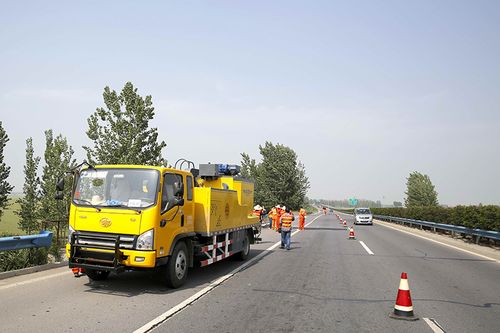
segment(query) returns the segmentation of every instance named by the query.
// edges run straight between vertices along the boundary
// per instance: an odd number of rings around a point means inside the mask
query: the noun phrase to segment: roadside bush
[[[383,215],[441,223],[467,227],[467,228],[500,231],[500,206],[489,205],[485,206],[457,206],[452,208],[438,207],[385,208],[371,208],[372,212],[377,215]]]
[[[47,249],[22,249],[20,250],[4,251],[0,252],[0,272],[8,271],[46,264],[48,262],[47,257]]]

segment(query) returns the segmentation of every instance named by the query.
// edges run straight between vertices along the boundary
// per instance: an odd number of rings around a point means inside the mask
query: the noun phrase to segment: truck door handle
[[[181,215],[181,227],[184,226],[184,215]]]

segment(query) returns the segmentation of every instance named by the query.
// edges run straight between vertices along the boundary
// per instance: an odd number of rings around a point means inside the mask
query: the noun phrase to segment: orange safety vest
[[[260,217],[262,211],[260,210],[254,210],[253,212],[253,216],[254,215],[258,217]]]
[[[271,211],[272,223],[272,229],[275,230],[278,228],[279,217],[277,208],[273,207]]]
[[[280,223],[282,232],[283,231],[290,231],[292,228],[292,223],[294,219],[294,215],[290,213],[284,213],[281,217]]]

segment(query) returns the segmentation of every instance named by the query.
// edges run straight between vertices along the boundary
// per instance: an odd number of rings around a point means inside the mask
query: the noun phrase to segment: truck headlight
[[[137,244],[136,248],[140,250],[153,250],[153,248],[154,230],[152,229],[143,233],[139,236],[137,240]]]
[[[76,231],[70,226],[72,225],[68,225],[68,243],[71,244],[71,242],[72,234]]]

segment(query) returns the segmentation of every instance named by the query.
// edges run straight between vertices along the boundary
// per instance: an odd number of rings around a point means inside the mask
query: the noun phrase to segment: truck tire
[[[242,247],[242,251],[237,254],[236,257],[238,260],[242,260],[242,261],[247,259],[250,251],[250,239],[248,233],[247,231],[243,239]]]
[[[99,270],[90,269],[86,269],[85,272],[89,279],[95,281],[102,281],[107,279],[110,273],[109,271]]]
[[[187,279],[189,263],[187,246],[183,241],[179,241],[175,246],[174,250],[171,257],[169,258],[166,269],[166,283],[168,287],[174,288],[178,288],[184,284]]]

